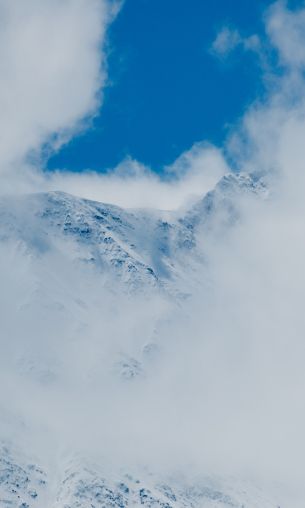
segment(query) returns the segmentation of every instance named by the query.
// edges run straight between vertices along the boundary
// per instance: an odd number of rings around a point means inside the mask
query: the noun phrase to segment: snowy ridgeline
[[[74,322],[86,340],[87,323],[82,322],[85,309],[90,319],[89,290],[84,298],[81,285],[75,285],[75,274],[82,272],[82,281],[92,278],[114,295],[120,293],[127,295],[160,295],[179,307],[201,282],[198,276],[205,262],[202,237],[224,231],[238,221],[240,203],[244,196],[263,197],[267,194],[264,184],[246,175],[229,175],[221,180],[213,191],[209,193],[187,210],[172,212],[149,210],[128,210],[83,199],[59,192],[0,198],[0,247],[13,245],[11,253],[17,248],[31,268],[31,289],[26,293],[16,285],[16,308],[21,317],[20,322],[32,329],[26,318],[34,308],[45,320],[44,308],[55,312],[60,327],[62,316]],[[168,508],[277,508],[277,504],[269,501],[258,491],[247,485],[231,481],[204,479],[190,485],[181,478],[161,478],[142,472],[138,475],[129,470],[110,473],[104,463],[97,466],[85,460],[65,457],[46,467],[40,465],[39,460],[26,458],[16,444],[13,449],[5,442],[0,451],[0,508],[121,508],[138,506]],[[51,386],[57,375],[60,383],[61,374],[56,361],[52,364],[53,349],[44,343],[41,354],[37,353],[41,341],[33,342],[36,356],[30,356],[21,340],[12,347],[13,353],[9,352],[21,373],[42,386]],[[134,357],[134,351],[119,351],[121,359],[117,364],[122,382],[127,384],[135,377],[140,379],[145,366],[145,358],[151,358],[158,348],[157,339],[142,345],[141,361]],[[3,323],[3,336],[18,336],[21,330],[13,331],[8,311]],[[69,344],[69,361],[76,367],[80,349],[78,342],[75,347],[75,359]],[[17,279],[24,276],[21,266],[17,266]],[[103,378],[97,377],[96,385],[103,382]],[[62,371],[69,370],[65,364]],[[44,329],[45,339],[49,335]],[[101,369],[96,368],[98,377]]]
[[[151,210],[125,210],[116,206],[103,204],[79,198],[60,192],[34,194],[21,197],[9,197],[0,199],[0,241],[16,238],[20,241],[32,256],[41,257],[53,249],[61,251],[65,258],[73,262],[78,261],[91,265],[104,277],[107,285],[107,276],[113,285],[113,277],[128,291],[149,291],[156,288],[174,295],[189,293],[196,282],[196,269],[203,261],[203,254],[196,244],[197,232],[226,228],[238,219],[238,199],[244,195],[263,196],[266,191],[262,182],[253,180],[249,175],[230,175],[223,178],[213,191],[209,193],[187,210],[176,212],[170,212]]]
[[[230,482],[211,479],[202,480],[194,485],[189,485],[182,477],[161,479],[147,473],[144,478],[133,474],[121,472],[117,474],[108,471],[105,475],[105,470],[78,458],[74,460],[63,458],[54,468],[54,464],[50,476],[35,462],[30,462],[25,457],[2,446],[0,462],[0,506],[5,508],[122,508],[142,506],[148,508],[276,508],[275,504],[266,499],[260,491],[252,486],[238,484],[233,478]]]

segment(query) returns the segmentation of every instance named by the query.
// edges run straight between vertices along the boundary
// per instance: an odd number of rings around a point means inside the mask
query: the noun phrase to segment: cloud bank
[[[118,8],[118,3],[109,0],[47,0],[42,2],[38,0],[20,1],[0,0],[0,58],[1,62],[0,77],[0,107],[1,111],[0,130],[0,172],[18,172],[18,168],[30,157],[39,157],[42,151],[57,148],[74,134],[84,127],[87,118],[96,112],[102,101],[102,90],[106,82],[106,31]]]

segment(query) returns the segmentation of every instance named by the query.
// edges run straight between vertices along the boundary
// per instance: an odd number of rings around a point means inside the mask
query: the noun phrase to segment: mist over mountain
[[[194,414],[193,402],[185,399],[190,384],[205,391],[204,364],[196,366],[191,356],[201,354],[198,342],[202,334],[193,318],[193,308],[200,296],[214,289],[208,270],[208,245],[214,235],[226,235],[239,223],[243,198],[257,203],[268,198],[264,183],[242,174],[223,177],[216,187],[187,209],[170,212],[147,209],[127,209],[83,199],[60,192],[41,193],[2,197],[0,202],[1,240],[1,276],[6,292],[3,300],[1,376],[4,384],[9,383],[9,393],[1,391],[2,422],[1,499],[6,506],[76,506],[159,506],[168,507],[205,506],[268,507],[276,506],[248,480],[212,474],[212,457],[202,457],[201,434],[205,424],[203,414]],[[198,453],[188,453],[189,425],[194,417],[197,429],[193,430],[198,440]],[[210,477],[207,473],[195,480],[190,474],[198,475],[198,463],[209,465]],[[173,401],[173,397],[179,397],[181,409]],[[226,473],[233,474],[235,466],[227,468]],[[180,463],[182,455],[186,464]]]
[[[143,506],[151,508],[303,508],[305,499],[304,306],[305,293],[304,178],[305,87],[305,7],[280,0],[272,3],[264,12],[262,33],[243,33],[231,26],[222,25],[207,51],[222,66],[232,57],[242,58],[248,52],[255,58],[262,77],[261,91],[234,126],[228,127],[228,136],[221,148],[199,140],[159,173],[128,155],[117,167],[99,171],[46,170],[47,158],[87,128],[103,104],[105,88],[111,84],[107,63],[110,50],[108,29],[124,5],[116,0],[29,0],[25,3],[0,0],[0,108],[0,445],[0,507],[17,508],[122,508]]]

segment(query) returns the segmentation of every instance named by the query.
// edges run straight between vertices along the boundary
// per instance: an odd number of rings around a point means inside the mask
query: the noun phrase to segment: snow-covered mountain
[[[33,330],[25,317],[38,310],[46,321],[50,314],[58,319],[58,327],[73,323],[66,337],[71,364],[79,365],[77,355],[79,345],[75,346],[75,358],[71,351],[76,332],[81,331],[83,341],[87,340],[86,333],[90,334],[88,322],[92,305],[98,310],[101,301],[91,291],[93,279],[100,288],[106,288],[108,296],[122,294],[127,298],[149,299],[157,295],[169,302],[169,314],[172,306],[183,309],[183,302],[202,281],[198,278],[205,264],[204,239],[212,233],[221,234],[237,222],[244,196],[263,198],[267,192],[264,184],[248,175],[231,175],[223,178],[214,189],[187,209],[173,212],[142,209],[125,210],[116,206],[91,201],[60,192],[1,197],[0,202],[0,245],[11,246],[11,255],[20,254],[31,271],[30,281],[26,280],[14,294],[15,318],[27,330]],[[13,446],[3,436],[0,457],[0,506],[16,508],[120,508],[141,506],[152,508],[277,508],[277,504],[251,485],[231,479],[202,478],[191,483],[181,477],[159,477],[147,472],[108,467],[70,450],[65,455],[54,458],[53,463],[42,463],[29,449],[23,450],[17,439]],[[45,342],[42,346],[35,342],[34,353],[19,340],[7,354],[8,362],[12,361],[21,377],[44,387],[61,382],[67,366],[55,354],[59,341],[54,326],[52,347]],[[160,317],[156,311],[157,317],[153,323],[150,338],[144,337],[131,347],[128,342],[124,351],[115,351],[121,357],[117,363],[123,383],[128,383],[134,377],[140,378],[146,367],[143,357],[153,355],[160,346],[159,331],[167,315]],[[103,382],[99,369],[101,351],[97,349],[86,370],[86,387],[94,379],[95,386]],[[2,316],[3,340],[8,340],[17,333],[8,319]],[[80,285],[74,278],[81,272]],[[142,353],[137,357],[137,347]],[[45,330],[46,341],[50,337]],[[18,425],[23,425],[21,416]]]
[[[197,264],[203,262],[202,253],[196,247],[196,236],[199,231],[227,227],[237,219],[238,215],[237,197],[247,194],[262,195],[266,192],[263,183],[255,180],[248,175],[228,175],[222,179],[214,189],[197,202],[188,210],[176,212],[136,209],[125,210],[116,206],[90,201],[60,192],[33,194],[20,197],[9,197],[0,199],[0,239],[18,238],[31,255],[41,257],[52,249],[59,250],[71,263],[80,262],[90,264],[106,278],[116,277],[128,291],[147,291],[152,287],[175,294],[191,289],[196,281],[191,275]],[[185,265],[186,257],[188,271]]]
[[[112,471],[104,465],[99,465],[89,462],[78,457],[71,458],[61,457],[56,474],[43,468],[15,450],[2,447],[0,461],[0,499],[1,507],[26,508],[122,508],[142,506],[148,508],[278,508],[259,489],[247,483],[239,482],[235,479],[203,478],[191,484],[182,477],[162,478],[146,473],[141,476],[121,471]]]

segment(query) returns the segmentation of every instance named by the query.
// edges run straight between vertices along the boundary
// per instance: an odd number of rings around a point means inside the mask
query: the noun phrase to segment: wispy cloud
[[[235,29],[225,26],[217,33],[217,35],[211,46],[210,50],[213,55],[221,58],[225,58],[231,53],[238,48],[242,48],[244,50],[258,51],[260,47],[260,41],[258,35],[252,35],[248,37],[243,37],[237,29]]]
[[[108,203],[114,203],[126,207],[146,207],[170,210],[178,208],[203,195],[213,188],[217,182],[229,169],[221,150],[206,143],[200,143],[194,145],[191,149],[183,154],[171,165],[165,168],[162,175],[157,174],[149,168],[131,159],[126,159],[116,168],[105,174],[101,174],[86,172],[79,174],[68,173],[59,171],[48,175],[48,179],[38,183],[38,188],[61,189],[91,199]]]

